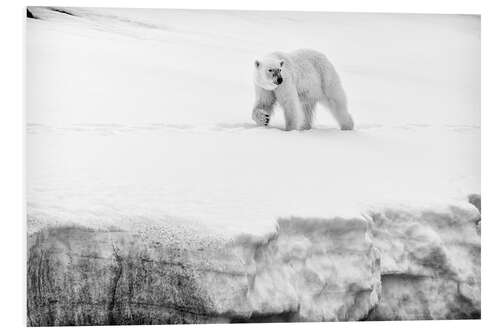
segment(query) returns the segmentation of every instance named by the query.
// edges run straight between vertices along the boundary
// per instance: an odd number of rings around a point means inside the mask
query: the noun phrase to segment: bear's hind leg
[[[334,84],[330,84],[330,86],[325,88],[325,103],[327,107],[340,126],[341,130],[352,130],[354,127],[354,123],[352,118],[348,111],[347,106],[347,99],[344,91],[340,83]]]

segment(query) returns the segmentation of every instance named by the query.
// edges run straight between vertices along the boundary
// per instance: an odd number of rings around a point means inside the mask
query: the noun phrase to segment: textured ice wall
[[[432,209],[385,209],[367,214],[365,219],[302,219],[296,218],[280,219],[277,231],[263,238],[242,235],[234,239],[186,238],[185,234],[169,233],[170,243],[152,225],[141,231],[99,230],[73,226],[44,227],[29,236],[28,271],[28,322],[29,326],[62,325],[149,324],[178,323],[284,321],[408,320],[413,319],[459,319],[480,317],[480,236],[477,227],[480,216],[474,205],[464,204]]]
[[[401,209],[388,209],[382,212],[373,213],[374,235],[375,247],[381,251],[381,266],[382,294],[381,299],[370,315],[370,319],[392,320],[476,318],[480,316],[481,293],[480,266],[480,253],[481,249],[478,225],[480,218],[478,210],[471,205],[440,208],[436,207],[419,211],[409,211]]]

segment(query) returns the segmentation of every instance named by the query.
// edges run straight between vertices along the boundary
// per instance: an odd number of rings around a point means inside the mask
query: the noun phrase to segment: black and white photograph
[[[25,121],[26,327],[69,326],[269,323],[290,322],[394,321],[481,319],[481,14],[387,13],[321,11],[75,7],[25,6]]]

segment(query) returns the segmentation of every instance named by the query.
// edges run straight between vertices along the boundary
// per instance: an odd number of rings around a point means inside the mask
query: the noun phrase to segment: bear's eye
[[[268,69],[268,72],[272,72],[273,70],[272,69]]]

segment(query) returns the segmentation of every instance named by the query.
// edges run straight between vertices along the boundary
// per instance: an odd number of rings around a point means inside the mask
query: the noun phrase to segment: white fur
[[[274,90],[277,86],[265,76],[265,72],[268,68],[273,67],[280,67],[279,60],[274,58],[267,57],[262,60],[259,60],[259,63],[262,64],[259,69],[254,71],[254,84],[267,90]]]
[[[254,76],[256,99],[252,115],[253,119],[260,125],[267,125],[263,120],[263,115],[272,115],[276,102],[280,104],[284,111],[286,126],[286,130],[301,129],[311,129],[315,108],[318,102],[324,104],[330,111],[339,124],[341,130],[351,130],[354,126],[352,118],[348,112],[346,96],[337,73],[329,60],[322,54],[314,50],[302,49],[289,53],[275,52],[256,62]],[[279,86],[268,70],[280,68],[283,81]]]

